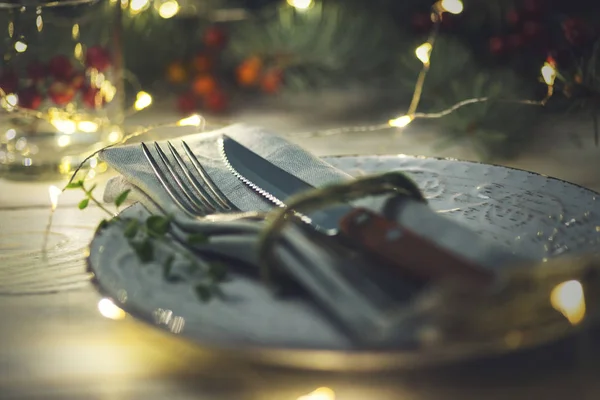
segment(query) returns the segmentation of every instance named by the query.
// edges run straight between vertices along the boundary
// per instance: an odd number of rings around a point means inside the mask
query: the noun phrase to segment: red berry
[[[63,106],[69,103],[74,97],[76,93],[75,89],[69,84],[63,82],[57,81],[52,83],[48,89],[48,95],[53,102],[58,105]]]
[[[100,72],[105,71],[111,65],[111,61],[109,52],[105,49],[99,46],[93,46],[88,49],[86,53],[85,60],[85,65],[91,68],[94,68]]]
[[[29,87],[18,92],[18,104],[20,107],[33,110],[38,109],[42,102],[42,98],[41,94],[37,91],[35,87]]]
[[[433,23],[431,19],[431,15],[427,13],[418,13],[413,16],[411,21],[414,32],[421,33],[428,31],[432,27]]]
[[[17,91],[18,85],[18,76],[13,70],[7,69],[0,74],[0,88],[7,94],[13,93]]]
[[[76,73],[71,79],[71,86],[76,90],[82,89],[84,86],[85,80],[85,76],[81,73]]]
[[[46,76],[48,71],[45,65],[39,61],[35,60],[30,63],[27,68],[27,73],[30,79],[36,82],[43,80]]]
[[[279,91],[283,78],[283,73],[280,69],[276,68],[265,73],[261,80],[261,90],[266,93],[273,94]]]
[[[590,38],[590,31],[589,27],[587,23],[584,19],[577,17],[572,17],[567,19],[562,23],[562,27],[565,37],[571,44],[576,45],[580,45]]]
[[[197,109],[197,101],[196,96],[192,93],[185,93],[180,96],[177,100],[177,109],[183,114],[189,114]]]
[[[517,34],[511,34],[513,35],[509,35],[508,40],[509,46],[514,49],[518,49],[522,48],[525,43],[524,39],[521,35]]]
[[[204,106],[210,111],[215,113],[219,113],[225,111],[228,106],[228,99],[226,95],[221,91],[217,90],[207,95],[204,99]]]
[[[536,14],[540,12],[542,7],[542,3],[541,0],[524,0],[523,3],[523,9],[527,12],[531,14]]]
[[[102,95],[99,89],[92,87],[85,87],[83,90],[82,99],[83,103],[88,107],[93,109],[100,108],[105,104],[105,99]]]
[[[212,26],[207,29],[204,34],[203,41],[206,46],[210,48],[216,49],[220,49],[224,47],[227,41],[227,36],[224,30],[217,26]]]
[[[506,18],[507,22],[512,25],[517,25],[519,22],[521,18],[519,12],[513,9],[508,12]]]
[[[541,34],[542,30],[542,26],[540,23],[533,21],[528,21],[524,23],[523,28],[523,34],[529,38],[538,38]]]
[[[72,75],[73,71],[73,67],[70,60],[66,56],[62,55],[57,55],[50,60],[48,66],[48,70],[51,75],[55,78],[59,80],[65,80],[69,79]]]
[[[497,55],[503,53],[505,49],[505,44],[504,40],[500,37],[492,37],[489,42],[489,46],[490,52]]]

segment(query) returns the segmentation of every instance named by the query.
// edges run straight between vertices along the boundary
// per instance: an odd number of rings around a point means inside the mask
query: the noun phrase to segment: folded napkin
[[[351,262],[338,253],[318,245],[323,242],[310,237],[301,229],[294,229],[277,244],[276,254],[282,265],[281,269],[293,276],[332,317],[338,323],[357,340],[372,345],[388,345],[406,337],[399,331],[408,332],[406,320],[399,317],[398,309],[416,288],[384,274],[377,268],[369,268],[369,260],[355,254]],[[185,140],[208,173],[228,199],[243,211],[267,211],[273,208],[272,204],[250,189],[235,177],[226,166],[221,156],[217,141],[224,133],[284,170],[317,187],[351,180],[351,176],[335,168],[296,145],[279,136],[267,132],[260,128],[238,124],[215,131],[195,134],[170,140],[180,150],[180,140]],[[175,215],[177,223],[174,229],[174,237],[181,237],[190,232],[202,232],[211,235],[210,243],[197,248],[200,252],[211,253],[256,265],[256,239],[264,224],[256,221],[238,221],[216,222],[189,218],[175,205],[154,174],[139,145],[138,144],[109,148],[101,152],[99,157],[122,175],[109,180],[104,196],[105,201],[113,201],[123,190],[132,189],[131,199],[141,202],[150,212],[160,211]],[[510,252],[483,241],[477,234],[440,215],[434,213],[424,204],[408,200],[398,208],[395,218],[399,224],[481,265],[492,268],[524,261]],[[359,204],[380,213],[389,197],[366,199]]]

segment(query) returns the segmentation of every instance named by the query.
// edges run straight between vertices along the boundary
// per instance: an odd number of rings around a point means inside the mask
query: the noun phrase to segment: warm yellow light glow
[[[72,120],[68,119],[56,118],[52,118],[51,117],[50,122],[59,132],[69,135],[69,134],[73,134],[76,130],[77,128],[76,123]]]
[[[136,100],[134,104],[134,108],[139,111],[148,107],[152,104],[152,96],[145,92],[141,91],[136,95]]]
[[[10,93],[12,94],[8,94],[3,98],[1,99],[1,103],[2,107],[9,111],[13,110],[17,105],[18,103],[18,96],[15,94]]]
[[[553,307],[567,318],[571,324],[575,325],[580,323],[584,319],[586,311],[585,297],[583,287],[579,281],[575,280],[571,280],[562,283],[556,286],[552,291],[550,296],[550,300]]]
[[[84,56],[84,54],[83,47],[81,43],[77,43],[74,48],[74,57],[78,60],[83,60]]]
[[[167,19],[174,17],[179,11],[180,7],[178,2],[174,0],[168,0],[163,3],[160,6],[158,10],[160,17]]]
[[[71,140],[69,136],[67,135],[62,135],[58,137],[57,141],[57,145],[60,147],[64,147],[68,146],[71,142]]]
[[[104,80],[100,86],[100,91],[102,94],[106,102],[111,102],[114,98],[117,92],[117,88],[108,80]]]
[[[125,318],[126,314],[122,309],[117,306],[109,299],[104,298],[99,301],[98,305],[98,309],[101,315],[109,319],[117,320],[121,320]]]
[[[298,10],[306,10],[310,8],[313,4],[313,0],[287,0],[287,3],[291,6]]]
[[[310,393],[304,396],[300,396],[297,400],[335,400],[336,396],[335,397],[335,393],[332,389],[325,387],[321,387]]]
[[[66,157],[62,159],[59,165],[59,172],[66,175],[72,171],[72,164],[69,158]]]
[[[36,25],[38,32],[41,32],[43,29],[43,19],[41,15],[38,15],[36,18]]]
[[[49,195],[51,203],[52,210],[55,210],[57,207],[59,198],[62,192],[63,191],[59,188],[55,186],[51,185],[49,188]]]
[[[178,126],[200,126],[202,123],[204,119],[200,115],[196,114],[180,120],[177,123]]]
[[[79,39],[80,29],[79,24],[74,24],[72,27],[72,37],[74,40],[78,40]]]
[[[463,11],[464,7],[464,6],[461,0],[441,0],[440,4],[443,10],[448,12],[452,14],[459,14]]]
[[[388,122],[390,126],[395,127],[401,128],[405,127],[410,124],[413,120],[414,119],[412,116],[408,115],[404,115],[395,119],[393,119]]]
[[[77,123],[77,125],[78,129],[84,132],[88,133],[92,133],[97,131],[98,129],[98,124],[94,122],[90,121],[81,121]]]
[[[418,59],[424,64],[429,64],[430,60],[430,55],[433,47],[432,46],[429,42],[426,42],[418,47],[415,51],[415,54]]]
[[[112,131],[109,133],[107,138],[110,143],[115,143],[121,140],[122,136],[122,133],[119,131],[114,130],[116,131]]]
[[[131,0],[129,6],[130,6],[130,10],[134,13],[138,13],[145,9],[149,6],[150,2],[149,0]]]
[[[28,46],[27,45],[25,42],[18,40],[20,41],[15,42],[14,47],[17,52],[22,53],[26,51]]]
[[[542,76],[545,82],[548,86],[550,86],[554,85],[554,82],[556,78],[557,72],[556,70],[550,63],[546,62],[542,68],[541,71]]]

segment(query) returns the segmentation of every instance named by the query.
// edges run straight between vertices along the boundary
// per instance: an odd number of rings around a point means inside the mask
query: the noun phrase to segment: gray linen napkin
[[[263,129],[242,124],[236,124],[216,131],[194,134],[172,140],[173,144],[184,154],[179,145],[180,140],[185,140],[209,174],[228,198],[243,211],[267,211],[274,206],[256,193],[249,189],[232,174],[223,162],[216,142],[224,133],[288,172],[315,186],[320,186],[352,179],[350,175],[333,167],[296,145],[279,136],[267,132]],[[124,189],[133,185],[149,195],[155,201],[170,212],[180,213],[160,183],[156,178],[139,145],[109,148],[100,153],[100,158],[123,175],[110,181],[105,192],[105,200],[110,201]]]
[[[222,159],[217,141],[224,134],[228,135],[271,162],[286,171],[317,187],[349,180],[351,176],[321,160],[302,148],[277,135],[267,132],[262,128],[240,124],[236,124],[214,131],[189,135],[173,140],[172,143],[183,153],[178,139],[185,140],[204,167],[225,195],[243,211],[268,211],[274,206],[238,180],[228,169]],[[396,210],[395,218],[399,224],[447,249],[481,265],[493,269],[526,261],[514,254],[508,249],[501,248],[483,239],[476,233],[442,215],[436,214],[425,204],[412,201],[408,201]],[[100,153],[100,158],[123,175],[109,180],[103,199],[110,202],[125,189],[137,189],[131,199],[140,201],[152,211],[153,204],[150,199],[165,211],[182,217],[189,229],[193,229],[194,222],[186,221],[182,213],[172,201],[154,174],[139,145],[108,148]],[[370,198],[354,203],[380,213],[388,198]],[[148,196],[135,196],[141,191]]]
[[[399,315],[397,298],[390,297],[390,287],[379,287],[373,282],[382,282],[381,276],[376,276],[378,268],[369,268],[368,260],[356,258],[350,262],[339,254],[331,254],[315,241],[296,229],[284,237],[276,249],[276,256],[284,264],[281,268],[296,278],[336,320],[365,344],[382,345],[397,341],[404,336],[400,331],[407,328],[405,320],[399,319],[390,322],[389,315]],[[353,179],[348,174],[333,167],[296,145],[279,136],[267,132],[261,128],[238,124],[215,131],[190,135],[170,141],[183,154],[179,140],[185,140],[206,170],[226,196],[243,211],[268,211],[273,206],[237,179],[227,168],[221,157],[217,141],[224,133],[284,170],[317,187]],[[122,174],[108,183],[104,196],[105,201],[111,201],[125,189],[133,189],[131,199],[139,201],[152,211],[159,209],[177,216],[175,235],[181,237],[185,232],[196,231],[212,234],[210,243],[197,249],[255,263],[256,233],[262,228],[261,223],[236,221],[225,223],[215,223],[209,220],[192,220],[177,208],[154,174],[139,144],[125,146],[109,148],[100,153],[100,158]],[[448,249],[490,268],[500,267],[508,263],[523,261],[505,250],[483,241],[477,234],[432,211],[427,205],[407,200],[397,211],[396,219],[402,225]],[[392,292],[407,293],[414,291],[408,284],[392,279]],[[360,204],[378,212],[386,200],[369,198]],[[348,267],[349,263],[360,269],[360,274]]]

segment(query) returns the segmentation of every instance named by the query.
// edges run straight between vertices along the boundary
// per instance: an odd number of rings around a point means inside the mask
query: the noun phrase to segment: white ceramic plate
[[[167,283],[163,278],[161,265],[153,264],[142,267],[118,230],[108,228],[96,235],[90,246],[89,265],[99,289],[131,314],[154,325],[195,341],[206,347],[233,350],[238,354],[285,364],[315,368],[329,368],[348,367],[348,357],[353,357],[353,366],[364,368],[410,365],[421,360],[415,352],[373,353],[356,348],[321,315],[313,305],[300,299],[277,300],[260,284],[250,279],[235,275],[224,287],[228,300],[214,300],[207,304],[200,303],[189,283]],[[325,159],[331,164],[354,175],[400,170],[409,173],[421,187],[432,208],[468,226],[490,240],[519,254],[541,260],[559,255],[598,252],[600,241],[600,205],[597,193],[578,186],[525,171],[470,162],[403,156],[350,156]]]

